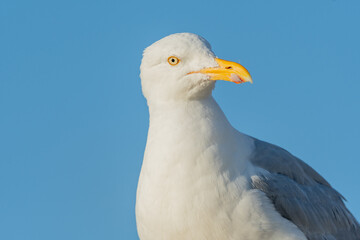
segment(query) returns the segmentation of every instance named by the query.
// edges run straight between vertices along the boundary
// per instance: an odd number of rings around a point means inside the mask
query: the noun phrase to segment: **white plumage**
[[[301,239],[356,239],[360,236],[359,225],[343,204],[341,197],[323,178],[307,165],[281,148],[262,142],[237,131],[232,127],[211,95],[215,82],[214,73],[219,74],[221,64],[216,58],[206,40],[194,34],[183,33],[167,36],[145,49],[141,67],[141,76],[143,92],[148,102],[150,117],[150,123],[146,148],[138,186],[136,209],[136,217],[139,236],[141,240],[220,240]],[[250,81],[249,75],[231,73],[226,80],[239,82]],[[340,211],[329,220],[322,222],[333,209]],[[171,56],[179,60],[178,64],[172,65],[168,60]],[[230,71],[233,67],[223,67],[221,74]],[[315,220],[320,223],[318,228],[309,226]],[[314,195],[314,199],[310,199],[314,190],[318,190]],[[300,199],[301,193],[309,199]],[[290,210],[294,207],[296,217]],[[324,192],[324,196],[317,192]]]

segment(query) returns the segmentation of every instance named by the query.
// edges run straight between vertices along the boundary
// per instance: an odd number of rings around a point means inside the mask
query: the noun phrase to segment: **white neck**
[[[199,100],[168,102],[167,103],[149,104],[150,122],[147,144],[144,159],[144,165],[150,168],[156,168],[156,172],[164,174],[177,172],[185,177],[193,172],[196,176],[196,166],[203,173],[204,170],[218,173],[223,172],[229,177],[242,175],[248,166],[247,160],[251,152],[251,142],[248,137],[236,131],[230,124],[222,111],[214,99],[211,96],[207,98]],[[151,162],[146,161],[151,158]]]

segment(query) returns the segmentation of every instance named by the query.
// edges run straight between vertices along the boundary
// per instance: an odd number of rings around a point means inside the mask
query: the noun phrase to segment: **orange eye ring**
[[[168,59],[168,63],[173,66],[177,65],[180,61],[180,59],[174,56],[170,56]]]

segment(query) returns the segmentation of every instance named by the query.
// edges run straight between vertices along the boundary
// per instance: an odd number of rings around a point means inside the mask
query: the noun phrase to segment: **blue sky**
[[[307,0],[303,1],[170,1],[34,1],[2,0],[0,6],[0,239],[14,240],[137,239],[134,209],[137,182],[147,135],[148,117],[146,102],[141,93],[139,72],[142,50],[153,42],[169,34],[179,32],[192,32],[204,36],[211,44],[218,57],[242,63],[252,73],[254,84],[238,85],[222,81],[217,84],[214,95],[233,125],[242,132],[282,146],[311,165],[348,199],[347,205],[356,217],[360,219],[359,171],[360,167],[359,147],[360,131],[360,79],[359,75],[360,61],[360,1]]]

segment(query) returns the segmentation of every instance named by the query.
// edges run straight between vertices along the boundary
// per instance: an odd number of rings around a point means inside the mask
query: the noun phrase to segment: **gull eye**
[[[174,66],[178,64],[180,61],[180,59],[174,56],[172,56],[168,58],[168,62],[169,64]]]

